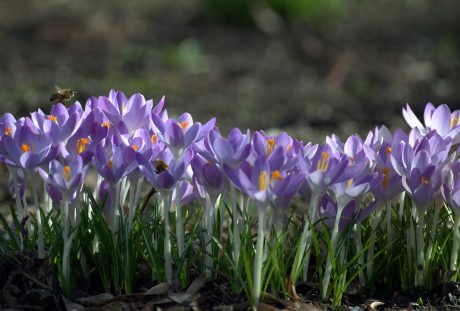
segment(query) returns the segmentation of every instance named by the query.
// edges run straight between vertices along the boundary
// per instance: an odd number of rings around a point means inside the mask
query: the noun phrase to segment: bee
[[[55,103],[61,103],[66,102],[72,99],[77,92],[76,92],[72,89],[62,89],[58,86],[55,86],[56,92],[57,93],[52,94],[50,98],[50,102]]]
[[[154,160],[155,173],[158,174],[159,174],[164,171],[167,171],[169,167],[168,166],[164,161],[160,159],[155,159],[157,160]]]

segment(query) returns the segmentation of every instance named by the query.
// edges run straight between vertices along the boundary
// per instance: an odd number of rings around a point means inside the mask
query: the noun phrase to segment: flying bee
[[[157,160],[154,160],[155,173],[158,174],[159,174],[164,171],[167,171],[169,167],[168,166],[164,161],[160,159],[155,159]]]
[[[53,94],[52,94],[50,98],[50,102],[55,103],[63,103],[68,101],[72,99],[77,92],[76,92],[72,89],[62,89],[58,86],[55,86],[56,92]]]

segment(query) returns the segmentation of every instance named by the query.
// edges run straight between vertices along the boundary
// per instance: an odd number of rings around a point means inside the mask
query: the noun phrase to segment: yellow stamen
[[[383,179],[383,187],[385,191],[388,187],[389,183],[389,177],[390,169],[388,167],[384,167],[382,171],[384,176]]]
[[[87,138],[81,138],[77,140],[77,153],[80,154],[84,152],[86,148],[86,145],[89,143],[89,139]]]
[[[389,146],[385,149],[385,153],[388,155],[390,155],[392,151],[392,147]]]
[[[328,159],[329,157],[329,153],[327,152],[322,152],[321,156],[321,160],[318,161],[317,166],[317,170],[326,171],[327,171],[329,163]]]
[[[268,142],[267,149],[267,155],[270,155],[273,150],[273,149],[275,145],[275,140],[274,138],[271,138],[267,139],[267,144]]]
[[[459,118],[457,117],[453,117],[450,122],[450,126],[451,130],[454,126],[456,126],[459,120]]]
[[[23,144],[22,143],[21,148],[24,153],[26,152],[30,152],[30,150],[31,150],[29,145],[27,144]]]
[[[121,109],[121,113],[123,114],[125,110],[125,103],[122,103]]]
[[[152,144],[156,144],[155,143],[157,140],[157,135],[156,134],[152,134],[151,139]]]
[[[107,165],[111,170],[113,166],[113,164],[112,160],[109,160],[107,164]]]
[[[63,168],[63,172],[64,178],[68,181],[70,180],[71,176],[71,171],[70,166],[64,166]]]
[[[428,178],[424,176],[421,176],[421,184],[424,185],[431,184],[431,180]]]
[[[347,182],[347,189],[349,189],[351,187],[353,180],[354,179],[349,179]]]
[[[272,172],[271,173],[271,179],[272,181],[276,179],[280,181],[282,180],[282,176],[279,170],[277,170]]]
[[[107,127],[105,128],[110,129],[110,125],[111,126],[109,122],[102,122],[101,125],[103,127]]]
[[[53,115],[49,115],[47,118],[48,120],[58,123],[58,121],[57,117]]]
[[[267,189],[268,182],[267,173],[266,171],[262,171],[259,176],[258,185],[259,192]]]
[[[131,147],[134,151],[138,151],[139,147],[138,145],[132,145]]]
[[[182,121],[184,122],[180,122],[176,123],[178,124],[180,128],[184,130],[185,129],[188,127],[189,123],[188,121]]]
[[[5,135],[7,136],[11,136],[12,133],[12,129],[10,127],[6,127],[5,131]]]

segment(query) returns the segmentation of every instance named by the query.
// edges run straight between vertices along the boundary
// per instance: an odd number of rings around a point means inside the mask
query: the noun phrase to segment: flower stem
[[[455,217],[455,222],[453,228],[452,227],[453,233],[453,244],[451,252],[450,263],[450,270],[454,272],[458,271],[457,270],[458,253],[459,249],[460,242],[459,235],[460,217],[460,213],[456,211],[454,211]]]
[[[42,224],[41,213],[39,205],[38,194],[37,185],[35,181],[34,175],[32,175],[32,181],[31,179],[32,189],[33,195],[36,212],[37,217],[38,237],[38,258],[40,259],[45,259],[44,241]]]
[[[416,286],[422,286],[423,284],[424,261],[425,258],[424,253],[424,235],[423,237],[424,221],[425,213],[424,209],[418,209],[419,216],[418,220],[417,229],[417,264],[417,271]]]
[[[237,209],[236,194],[236,190],[234,186],[230,184],[230,194],[231,198],[230,198],[232,206],[233,230],[233,243],[234,249],[233,256],[235,268],[238,268],[239,264],[240,250],[241,246],[240,235],[240,216]],[[242,208],[242,206],[239,207]]]
[[[311,245],[313,236],[313,232],[314,228],[310,228],[307,233],[305,249],[307,250],[307,252],[305,256],[303,274],[303,280],[306,281],[308,280],[308,276],[309,264],[311,253]],[[308,228],[316,221],[316,217],[318,209],[318,204],[320,196],[318,194],[314,194],[310,200],[309,213],[311,213],[309,222],[308,224]]]
[[[364,252],[362,252],[363,245],[362,244],[362,240],[361,225],[356,224],[354,225],[356,237],[356,251],[359,255],[360,253],[358,260],[359,268],[363,267],[364,265]],[[360,285],[364,286],[365,284],[364,272],[363,269],[360,269],[359,274],[359,281]]]
[[[19,219],[21,222],[24,216],[23,209],[21,203],[20,191],[18,182],[18,178],[17,173],[18,175],[17,169],[13,168],[11,168],[10,170],[12,177],[13,175],[13,180],[15,193],[15,197],[17,210],[18,212]]]
[[[175,199],[176,217],[176,235],[178,251],[179,257],[182,257],[183,254],[185,249],[184,238],[184,226],[182,216],[182,210],[180,205],[179,188],[179,184],[176,184],[176,195]]]
[[[69,236],[69,204],[68,200],[66,196],[64,196],[60,203],[61,207],[61,218],[63,229],[63,234],[64,248],[66,244]]]
[[[434,245],[433,241],[434,241],[436,230],[437,224],[438,226],[440,210],[442,209],[442,201],[439,199],[435,199],[434,206],[434,216],[432,220],[431,231],[430,238],[426,254],[425,253],[426,258],[426,262],[429,263],[432,253]]]
[[[310,228],[313,221],[315,221],[312,216],[316,217],[316,213],[311,209],[316,210],[315,206],[317,206],[317,196],[313,196],[311,199],[305,222],[300,241],[300,243],[297,249],[290,277],[292,283],[295,284],[298,280],[302,264],[302,260],[304,264],[303,270],[304,269],[303,277],[304,281],[307,281],[309,264],[310,254],[311,254],[310,249],[311,244],[312,232],[313,228]],[[305,254],[306,249],[307,253]]]
[[[368,261],[367,270],[367,277],[369,281],[372,278],[373,274],[373,269],[375,245],[375,241],[374,241],[376,237],[378,225],[380,221],[380,217],[382,212],[381,206],[378,206],[376,209],[375,215],[371,222],[371,234],[369,240],[371,244],[369,248],[368,247],[367,258],[367,263]]]
[[[128,228],[131,232],[133,225],[133,220],[135,212],[134,199],[135,201],[136,186],[135,188],[134,183],[130,182],[129,193],[128,213]]]
[[[335,251],[338,235],[339,229],[339,225],[344,205],[338,202],[337,214],[336,215],[334,227],[331,235],[331,239],[330,243],[331,245],[331,249],[328,254],[327,259],[322,285],[321,298],[325,299],[327,295],[327,291],[329,286],[332,269],[332,260],[335,256]]]
[[[164,215],[164,226],[165,230],[164,245],[165,270],[166,282],[171,283],[172,281],[172,264],[171,251],[170,230],[169,216],[171,205],[171,194],[167,193],[162,193],[161,197],[163,201]]]
[[[255,304],[259,303],[261,292],[261,280],[263,261],[264,247],[265,225],[265,212],[264,208],[258,207],[258,228],[256,250],[256,259],[254,265],[254,294]]]

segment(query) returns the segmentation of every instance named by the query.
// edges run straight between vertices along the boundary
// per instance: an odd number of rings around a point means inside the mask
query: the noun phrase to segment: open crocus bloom
[[[49,165],[49,173],[40,168],[39,173],[40,175],[46,183],[47,190],[51,198],[55,201],[68,200],[72,200],[76,198],[76,194],[80,191],[83,183],[83,178],[85,175],[86,169],[83,165],[83,160],[79,155],[74,157],[70,157],[61,163],[59,160],[52,160]]]
[[[424,124],[421,123],[407,103],[406,107],[402,111],[404,118],[411,128],[418,128],[422,134],[426,134],[433,130],[435,130],[441,137],[445,138],[450,137],[454,145],[460,143],[460,109],[452,112],[448,106],[444,104],[439,106],[436,109],[430,102],[425,106],[424,117]]]
[[[29,171],[31,171],[39,166],[47,163],[57,155],[58,148],[52,146],[52,139],[50,133],[40,133],[29,118],[17,120],[16,127],[16,131],[11,135],[3,135],[2,142],[6,152],[5,157],[11,165],[20,167]]]

